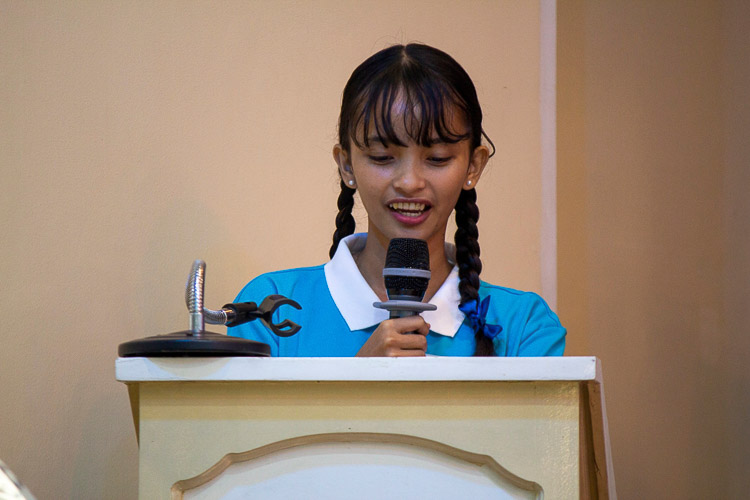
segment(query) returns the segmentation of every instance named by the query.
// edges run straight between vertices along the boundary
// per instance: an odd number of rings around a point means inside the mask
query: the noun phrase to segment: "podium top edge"
[[[116,359],[116,380],[126,383],[151,382],[181,382],[302,381],[372,381],[395,382],[410,381],[421,382],[444,381],[506,381],[511,382],[540,381],[589,381],[600,380],[600,368],[596,357],[479,358],[469,357],[381,358],[262,358],[240,357],[216,358],[147,358],[133,357]]]

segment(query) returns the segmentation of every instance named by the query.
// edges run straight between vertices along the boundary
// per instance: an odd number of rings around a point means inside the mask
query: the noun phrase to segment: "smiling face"
[[[398,141],[389,141],[373,132],[378,128],[370,125],[368,137],[364,137],[365,127],[360,127],[357,144],[349,144],[346,149],[337,144],[334,148],[334,155],[345,183],[353,180],[368,215],[368,234],[377,239],[384,248],[392,238],[401,237],[416,238],[426,240],[430,249],[443,246],[447,224],[462,189],[474,188],[487,161],[488,151],[483,145],[471,150],[470,142],[467,138],[451,142],[432,131],[429,140],[418,144],[409,132],[419,125],[411,123],[420,116],[413,111],[405,113],[405,106],[402,99],[396,99],[390,109],[389,120]],[[460,111],[445,110],[446,127],[454,137],[467,137],[468,127]]]

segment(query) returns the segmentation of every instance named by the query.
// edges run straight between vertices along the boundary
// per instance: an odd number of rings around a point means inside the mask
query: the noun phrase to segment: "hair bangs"
[[[404,147],[406,138],[421,146],[428,147],[437,142],[455,143],[471,137],[470,130],[455,130],[455,113],[463,115],[463,122],[469,128],[466,118],[467,113],[466,104],[440,78],[424,74],[415,67],[406,66],[390,71],[370,83],[359,96],[356,115],[349,123],[348,137],[358,148],[369,147],[374,139],[386,146],[393,144]],[[407,138],[400,137],[397,130],[405,131]]]

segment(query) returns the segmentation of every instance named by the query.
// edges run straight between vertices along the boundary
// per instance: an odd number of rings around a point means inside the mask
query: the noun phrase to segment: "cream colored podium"
[[[116,363],[116,378],[128,385],[139,448],[139,498],[281,498],[294,494],[299,498],[375,498],[428,491],[431,498],[449,498],[461,490],[464,498],[616,498],[610,455],[600,365],[594,357],[531,358],[427,358],[416,359],[358,358],[119,358]]]

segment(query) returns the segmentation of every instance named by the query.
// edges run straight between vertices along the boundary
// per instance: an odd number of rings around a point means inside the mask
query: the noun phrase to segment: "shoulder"
[[[256,297],[261,294],[265,295],[279,293],[283,295],[287,294],[302,284],[309,286],[315,285],[321,280],[325,280],[323,265],[282,270],[262,274],[258,276],[245,285],[238,295],[238,301],[244,297]]]
[[[558,317],[551,309],[543,298],[534,292],[523,291],[482,282],[480,286],[480,298],[491,297],[488,315],[488,322],[501,325],[505,332],[507,343],[504,355],[513,356],[539,356],[562,355],[564,350],[566,331],[562,326]]]
[[[512,324],[516,327],[537,328],[544,326],[560,326],[560,320],[544,299],[539,294],[491,284],[482,282],[479,288],[480,298],[491,297],[490,302],[489,316],[503,324]]]
[[[492,301],[503,305],[516,307],[533,306],[539,307],[547,311],[551,314],[554,314],[541,296],[536,293],[495,285],[482,281],[479,290],[480,296],[490,296]]]

